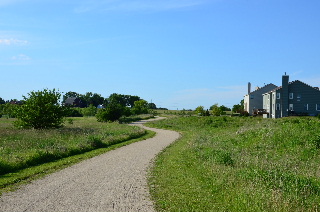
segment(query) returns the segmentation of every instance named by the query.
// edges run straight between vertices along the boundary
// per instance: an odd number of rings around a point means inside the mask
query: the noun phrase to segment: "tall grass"
[[[140,128],[116,123],[100,123],[95,120],[95,118],[74,118],[69,120],[67,126],[59,129],[38,130],[22,129],[19,130],[12,127],[12,119],[0,119],[0,175],[15,171],[32,166],[48,162],[73,155],[79,154],[85,152],[95,149],[112,145],[134,138],[140,137],[146,133],[146,131]]]
[[[320,124],[319,119],[311,118],[287,118],[274,120],[270,119],[230,117],[181,117],[172,119],[163,120],[147,124],[151,126],[176,130],[182,133],[183,137],[160,154],[151,173],[150,180],[151,191],[159,211],[315,211],[320,210]]]

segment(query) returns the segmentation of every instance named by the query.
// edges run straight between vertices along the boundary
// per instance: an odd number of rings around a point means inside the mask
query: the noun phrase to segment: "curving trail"
[[[0,198],[0,211],[20,212],[23,211],[42,212],[46,211],[50,212],[57,211],[61,212],[66,211],[84,212],[113,211],[154,211],[153,204],[150,198],[147,183],[147,170],[153,158],[163,149],[174,141],[179,138],[179,133],[172,131],[149,128],[142,125],[145,121],[131,123],[157,132],[156,136],[152,138],[128,145],[82,162],[52,174],[23,187],[17,191],[3,194]]]

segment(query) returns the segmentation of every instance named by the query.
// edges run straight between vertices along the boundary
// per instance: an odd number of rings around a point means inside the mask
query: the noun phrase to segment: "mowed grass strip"
[[[143,136],[147,133],[144,129],[134,126],[130,126],[117,123],[103,123],[97,122],[95,118],[91,117],[92,118],[77,118],[69,119],[65,127],[57,129],[40,130],[24,129],[17,129],[12,126],[12,119],[0,119],[0,175],[16,171],[33,166],[53,161],[59,159],[87,152],[95,149],[108,147],[112,145]]]
[[[265,119],[257,118],[225,117],[181,117],[148,123],[148,126],[181,131],[182,138],[163,151],[157,158],[149,176],[151,194],[156,203],[157,211],[320,211],[320,119],[310,117],[302,118]]]

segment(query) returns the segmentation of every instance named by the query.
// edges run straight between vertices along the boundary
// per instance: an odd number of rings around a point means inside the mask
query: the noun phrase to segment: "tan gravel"
[[[145,128],[157,132],[156,136],[152,138],[128,145],[82,162],[52,174],[23,187],[17,191],[3,194],[0,198],[0,211],[13,212],[27,211],[34,212],[38,211],[81,212],[83,211],[88,212],[92,211],[97,212],[115,211],[119,212],[124,211],[146,211],[150,212],[154,211],[153,204],[150,198],[147,183],[147,170],[153,158],[163,149],[179,137],[179,133],[172,131],[148,128],[143,126]],[[140,121],[132,124],[141,126],[145,121]]]

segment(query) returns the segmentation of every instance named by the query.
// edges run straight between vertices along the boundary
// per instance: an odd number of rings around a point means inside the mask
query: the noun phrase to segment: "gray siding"
[[[273,84],[269,84],[252,92],[244,97],[244,101],[245,109],[251,116],[254,109],[263,109],[263,94],[268,92],[278,87]]]
[[[316,111],[316,104],[320,104],[320,91],[300,81],[295,81],[289,84],[289,93],[293,93],[293,99],[289,99],[289,105],[292,104],[293,106],[293,111],[296,113],[307,113],[310,115],[316,115],[320,113],[320,111]],[[307,107],[305,106],[308,105]]]

